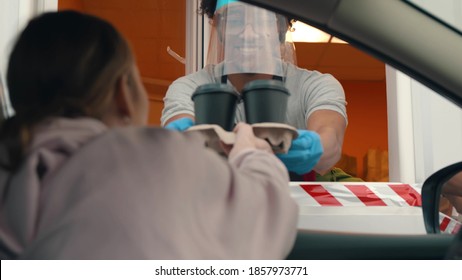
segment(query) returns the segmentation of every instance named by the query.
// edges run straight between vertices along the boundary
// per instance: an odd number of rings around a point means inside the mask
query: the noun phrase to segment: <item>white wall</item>
[[[6,72],[7,60],[10,49],[11,42],[18,30],[19,12],[18,14],[19,6],[19,1],[0,0],[0,80],[6,83],[5,74]],[[1,97],[0,95],[2,107],[2,117],[5,115],[11,115],[12,111],[7,98],[6,99],[7,93],[6,88],[4,88],[5,92],[4,91]]]
[[[414,126],[412,110],[411,78],[387,65],[386,69],[388,128],[389,171],[389,181],[394,182],[398,182],[415,183],[415,166],[414,143]]]
[[[453,104],[416,81],[411,82],[414,123],[415,159],[415,170],[416,182],[422,182],[434,172],[446,166],[456,162],[462,161],[462,109]]]
[[[0,0],[0,74],[2,78],[1,80],[5,82],[5,74],[7,65],[8,57],[17,34],[21,31],[32,17],[46,11],[52,11],[57,10],[57,6],[58,0]],[[6,114],[10,115],[12,114],[12,110],[7,102]]]
[[[199,14],[200,0],[185,0],[186,2],[186,54],[185,73],[188,74],[198,71],[204,67],[205,55],[207,53],[209,33],[209,25],[207,17]]]
[[[462,161],[462,109],[436,94],[429,89],[387,65],[387,88],[389,132],[389,159],[390,181],[399,181],[407,183],[423,183],[427,177],[439,169],[453,163]],[[446,0],[443,5],[437,0],[413,0],[416,4],[431,11],[451,24],[462,30],[462,0]]]

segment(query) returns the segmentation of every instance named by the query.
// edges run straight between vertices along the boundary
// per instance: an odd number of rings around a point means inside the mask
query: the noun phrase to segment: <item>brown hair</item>
[[[288,29],[288,28],[292,27],[292,22],[295,20],[289,20],[284,16],[277,14],[278,26],[279,39],[282,44],[285,40],[285,36]],[[215,12],[216,8],[217,0],[201,0],[200,7],[200,14],[205,15],[210,19],[213,19],[214,17]],[[219,22],[216,23],[219,24]]]
[[[217,2],[217,0],[202,0],[200,4],[200,7],[201,13],[207,15],[207,17],[211,19],[214,15]]]
[[[15,111],[15,115],[5,121],[0,130],[0,139],[7,151],[8,159],[1,162],[2,167],[11,170],[16,169],[24,156],[25,150],[31,140],[31,130],[34,125],[50,117],[64,117],[73,118],[85,116],[100,119],[112,100],[117,79],[124,73],[128,73],[133,62],[132,53],[127,42],[111,24],[101,19],[91,16],[72,11],[63,11],[44,14],[32,20],[20,35],[14,47],[9,60],[7,75],[7,84],[12,106]]]

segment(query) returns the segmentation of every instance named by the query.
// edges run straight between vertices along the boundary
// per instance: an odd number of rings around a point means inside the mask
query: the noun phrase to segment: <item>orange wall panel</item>
[[[166,92],[167,86],[177,78],[185,74],[185,66],[169,55],[166,50],[168,46],[184,58],[185,53],[186,23],[186,4],[184,0],[138,0],[134,1],[120,0],[58,0],[58,10],[71,9],[77,10],[100,17],[110,22],[126,37],[134,51],[140,73],[143,79],[151,81],[146,86],[151,102],[149,123],[156,125],[160,124],[160,116],[163,105],[162,100]]]
[[[343,153],[356,157],[358,166],[358,176],[363,178],[364,174],[363,158],[367,153],[368,149],[377,148],[383,150],[388,150],[388,131],[387,112],[386,89],[385,81],[374,82],[360,81],[341,81],[345,91],[346,97],[348,103],[347,110],[349,121],[344,140]]]
[[[58,9],[59,11],[64,10],[71,10],[84,11],[83,2],[83,0],[59,0],[58,3]]]
[[[149,124],[157,126],[160,124],[160,119],[163,107],[163,103],[162,101],[149,98],[149,103],[150,109],[148,119]]]

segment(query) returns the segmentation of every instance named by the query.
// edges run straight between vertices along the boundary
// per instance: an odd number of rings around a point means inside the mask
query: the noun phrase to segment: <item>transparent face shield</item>
[[[295,50],[292,42],[288,40],[286,35],[289,26],[287,19],[283,16],[259,7],[237,1],[223,1],[227,3],[222,6],[218,5],[212,23],[211,38],[207,58],[207,64],[221,65],[221,76],[244,73],[251,74],[264,74],[283,79],[285,76],[285,70],[284,63],[286,62],[295,64]]]

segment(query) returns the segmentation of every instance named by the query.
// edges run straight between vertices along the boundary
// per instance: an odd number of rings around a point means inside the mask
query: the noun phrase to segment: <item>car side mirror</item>
[[[422,187],[422,203],[424,222],[427,233],[442,233],[442,231],[455,234],[460,230],[460,221],[462,213],[462,161],[448,166],[431,175],[424,183]],[[449,230],[446,230],[450,224]]]

